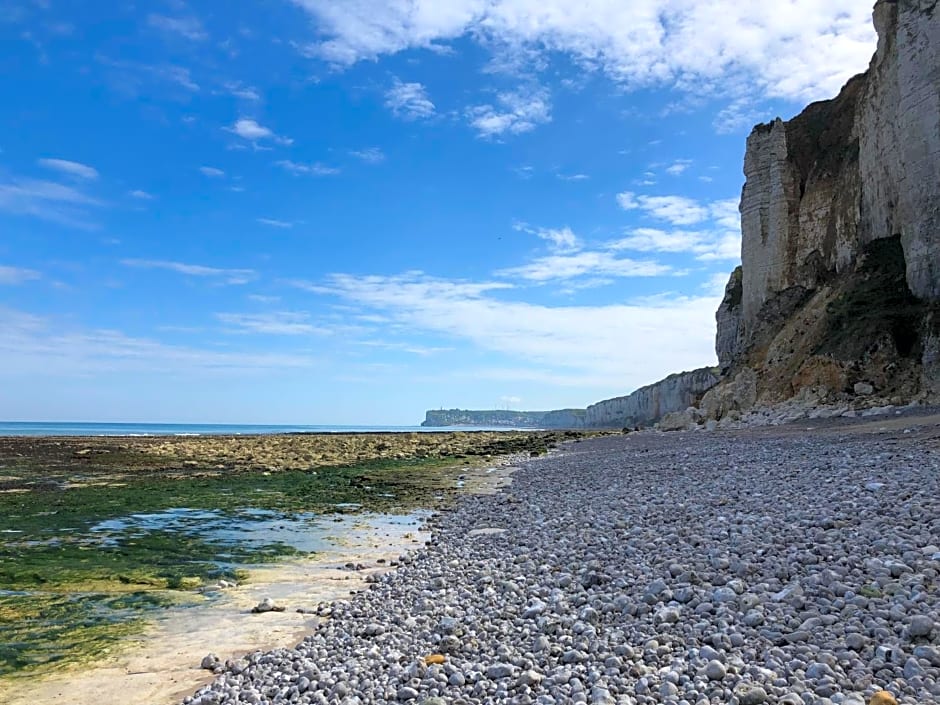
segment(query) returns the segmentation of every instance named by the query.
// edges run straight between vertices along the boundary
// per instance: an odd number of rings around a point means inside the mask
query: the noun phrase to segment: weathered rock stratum
[[[836,98],[812,104],[793,120],[757,125],[748,139],[744,168],[746,179],[740,206],[742,218],[742,266],[732,274],[718,313],[716,347],[724,382],[709,397],[709,412],[720,414],[751,405],[773,404],[801,395],[810,401],[851,396],[857,384],[881,397],[907,401],[940,395],[940,52],[940,8],[937,0],[879,0],[874,7],[874,22],[880,41],[868,71],[850,80]]]

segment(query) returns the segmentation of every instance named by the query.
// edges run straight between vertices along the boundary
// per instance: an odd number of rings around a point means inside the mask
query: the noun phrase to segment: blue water
[[[317,425],[212,424],[117,423],[53,422],[0,422],[0,436],[171,436],[194,435],[239,435],[305,433],[427,432],[487,430],[514,430],[506,428],[473,427],[445,428],[429,428],[417,426],[341,426]]]

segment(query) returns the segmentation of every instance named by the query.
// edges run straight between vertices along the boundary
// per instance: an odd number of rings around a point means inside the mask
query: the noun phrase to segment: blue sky
[[[847,78],[865,68],[875,44],[868,4],[857,0],[793,0],[769,4],[736,0],[346,0],[88,2],[0,0],[0,353],[0,419],[37,420],[410,424],[431,407],[558,409],[623,394],[669,373],[713,363],[714,315],[727,275],[740,259],[738,203],[745,138],[754,123],[797,113],[806,102],[833,96]]]

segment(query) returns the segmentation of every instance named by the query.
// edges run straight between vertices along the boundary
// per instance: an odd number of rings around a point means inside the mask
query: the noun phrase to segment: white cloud
[[[579,181],[588,180],[590,176],[582,173],[568,174],[557,173],[556,175],[558,179],[566,181]]]
[[[371,147],[361,150],[354,150],[350,152],[350,155],[368,164],[377,164],[383,162],[386,157],[383,151],[377,147]]]
[[[30,216],[68,226],[87,229],[95,226],[89,219],[88,208],[102,206],[102,202],[84,192],[77,187],[44,180],[15,178],[5,183],[0,183],[0,211],[20,215]]]
[[[420,83],[415,82],[403,83],[396,77],[393,86],[385,92],[385,105],[397,117],[407,120],[427,119],[433,117],[436,111],[435,105],[429,98],[425,87]]]
[[[110,59],[104,56],[100,56],[96,59],[110,70],[108,78],[111,88],[124,95],[135,97],[141,94],[145,89],[143,85],[144,81],[155,82],[161,84],[168,83],[181,88],[188,92],[194,93],[200,91],[200,86],[192,79],[191,72],[188,68],[170,64],[148,64]]]
[[[497,106],[488,104],[475,106],[468,109],[467,117],[471,125],[482,138],[497,137],[507,134],[520,134],[533,130],[537,125],[551,122],[551,107],[547,91],[540,88],[527,88],[514,91],[501,92],[497,96]]]
[[[129,195],[134,198],[141,200],[154,200],[156,197],[148,192],[141,190],[137,189],[129,192],[128,196]]]
[[[224,83],[225,89],[233,96],[246,101],[257,102],[262,99],[261,95],[257,89],[251,86],[245,85],[237,81]]]
[[[204,175],[211,178],[220,178],[225,176],[225,172],[222,170],[214,167],[206,166],[200,166],[199,171]]]
[[[638,197],[628,192],[617,195],[626,210],[642,209],[652,216],[678,226],[696,224],[703,226],[693,230],[640,227],[630,230],[628,237],[609,243],[610,249],[648,252],[688,253],[703,261],[718,260],[736,260],[740,258],[741,227],[737,199],[724,199],[708,203],[702,203],[682,197]]]
[[[803,101],[831,97],[849,77],[865,68],[876,43],[871,23],[870,4],[851,0],[795,0],[773,4],[728,0],[686,1],[666,0],[581,0],[452,0],[446,3],[421,0],[293,0],[311,15],[320,39],[306,50],[336,64],[347,65],[412,48],[429,48],[432,44],[468,36],[496,54],[493,64],[519,71],[521,62],[538,67],[546,65],[547,54],[564,53],[583,69],[601,71],[624,87],[674,86],[689,92],[714,91],[720,86],[770,97]]]
[[[240,118],[230,127],[222,128],[244,139],[253,143],[261,141],[271,141],[279,144],[288,145],[293,144],[293,139],[277,135],[271,129],[261,125],[256,120],[245,118]]]
[[[260,224],[282,229],[289,229],[294,227],[294,223],[292,222],[268,218],[256,218],[256,221]]]
[[[689,225],[702,222],[709,217],[709,209],[691,198],[673,195],[667,196],[639,196],[632,192],[628,191],[617,194],[618,204],[625,210],[641,210],[653,217],[667,221],[675,225]]]
[[[302,312],[281,311],[277,312],[256,314],[246,313],[216,313],[216,318],[225,324],[236,328],[239,332],[272,335],[327,335],[331,333],[329,329],[316,326],[309,322],[309,314]]]
[[[688,159],[678,159],[671,165],[664,170],[672,176],[678,176],[684,173],[692,165],[692,160]]]
[[[496,274],[510,278],[519,278],[536,283],[571,280],[581,277],[647,277],[667,275],[673,271],[670,267],[651,261],[640,261],[619,257],[611,252],[603,251],[583,251],[570,254],[555,254],[538,258],[528,264],[501,270]]]
[[[303,175],[326,176],[339,174],[341,170],[318,162],[309,164],[300,163],[289,160],[278,160],[275,165],[295,175]]]
[[[173,17],[156,14],[150,14],[147,18],[147,22],[150,27],[165,32],[177,35],[186,39],[194,41],[201,41],[207,39],[208,35],[197,18],[191,17]]]
[[[546,306],[505,299],[507,285],[496,282],[469,282],[433,278],[418,271],[394,276],[332,275],[325,284],[294,283],[314,293],[336,296],[355,305],[363,314],[377,314],[388,320],[387,325],[401,335],[431,333],[470,342],[480,349],[503,355],[523,365],[529,374],[546,379],[568,378],[572,383],[595,383],[613,390],[626,390],[651,382],[677,370],[695,368],[714,361],[714,314],[721,296],[669,297],[607,306]],[[490,295],[498,290],[504,295],[498,299]]]
[[[174,375],[210,372],[242,373],[259,370],[281,370],[287,368],[305,368],[316,364],[318,360],[302,355],[243,352],[231,352],[170,345],[145,338],[129,336],[119,331],[112,330],[75,328],[67,322],[34,315],[0,306],[0,353],[5,363],[0,373],[18,375],[26,374],[61,375],[74,379],[85,377],[94,373],[111,374],[122,371],[149,372],[159,371]]]
[[[81,163],[67,160],[52,158],[44,158],[38,160],[38,164],[43,167],[57,171],[65,175],[79,179],[86,180],[96,180],[99,176],[98,171],[92,167]]]
[[[203,277],[222,281],[227,284],[238,285],[245,284],[255,279],[258,274],[252,269],[230,269],[218,268],[201,265],[162,260],[132,259],[123,259],[120,264],[129,267],[147,269],[160,269],[170,271],[189,276]]]
[[[553,229],[549,228],[534,228],[525,223],[520,223],[513,224],[513,229],[519,232],[523,232],[534,235],[550,243],[554,249],[562,251],[571,251],[579,249],[581,245],[580,241],[576,234],[567,226],[560,228]]]
[[[18,285],[30,281],[41,279],[41,274],[37,271],[31,269],[0,265],[0,285]]]

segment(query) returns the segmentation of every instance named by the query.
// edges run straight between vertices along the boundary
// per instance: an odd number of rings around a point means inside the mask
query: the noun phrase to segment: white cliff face
[[[916,296],[933,301],[940,301],[940,7],[937,0],[903,0],[898,3],[898,18],[896,39],[896,72],[898,88],[896,128],[900,158],[898,214],[902,244],[905,250],[908,285]]]
[[[685,372],[672,375],[661,381],[641,388],[629,395],[602,401],[588,407],[584,426],[590,428],[619,428],[651,425],[670,412],[683,411],[690,406],[694,405],[703,394],[717,383],[718,379],[713,368],[704,368],[690,372]]]
[[[884,378],[884,386],[894,386],[900,396],[915,393],[909,381],[922,368],[920,391],[940,393],[940,197],[940,0],[877,0],[873,15],[880,42],[867,72],[849,81],[836,98],[812,104],[794,119],[756,126],[748,140],[744,167],[746,183],[742,193],[742,273],[733,275],[718,313],[716,348],[726,381],[746,367],[757,372],[758,395],[781,400],[799,394],[808,385],[837,394],[851,391],[854,376],[875,374],[887,365],[896,371]],[[732,295],[736,280],[741,282],[740,296]]]
[[[940,301],[940,12],[937,0],[881,0],[875,6],[874,17],[880,43],[867,73],[850,81],[836,99],[813,104],[790,122],[777,121],[756,127],[748,140],[744,168],[746,181],[741,200],[744,326],[753,325],[765,301],[793,285],[815,289],[824,278],[852,267],[862,246],[873,240],[900,234],[907,264],[908,283],[915,296]]]

